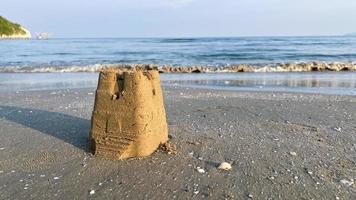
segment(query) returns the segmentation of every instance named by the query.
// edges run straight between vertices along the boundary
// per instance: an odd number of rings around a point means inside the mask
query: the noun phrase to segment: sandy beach
[[[95,89],[74,89],[0,93],[0,199],[163,199],[249,199],[353,199],[356,195],[356,187],[354,182],[356,178],[355,134],[356,130],[356,96],[324,95],[293,93],[240,92],[184,88],[164,87],[164,96],[169,128],[170,141],[177,147],[177,155],[170,155],[160,151],[146,158],[121,161],[111,161],[94,156],[89,152],[88,138],[91,114],[94,101]],[[231,163],[233,168],[229,171],[221,171],[216,168],[223,161]]]
[[[212,0],[100,1],[81,2],[72,0],[36,1],[15,1],[5,0],[0,11],[0,200],[84,200],[89,199],[106,200],[183,200],[187,199],[232,200],[356,200],[356,26],[356,0],[322,1],[267,1],[235,0],[217,1]]]

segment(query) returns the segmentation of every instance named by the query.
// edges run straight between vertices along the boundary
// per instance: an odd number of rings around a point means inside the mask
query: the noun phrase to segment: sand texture
[[[160,84],[159,74],[157,70],[134,69],[130,71],[120,73],[115,70],[105,70],[100,73],[92,117],[90,137],[92,141],[92,147],[95,151],[95,155],[102,156],[111,159],[118,160],[136,157],[145,157],[151,154],[157,149],[159,145],[168,142],[168,134],[166,116],[164,108],[162,92]]]
[[[342,200],[355,199],[356,193],[356,158],[355,154],[356,134],[356,96],[346,96],[288,93],[241,92],[165,87],[164,98],[170,141],[176,148],[176,155],[158,151],[143,159],[130,159],[115,161],[91,155],[88,134],[91,128],[90,122],[95,98],[95,88],[63,90],[1,93],[0,98],[0,199],[166,199],[315,199],[338,199]],[[227,171],[218,168],[223,161],[231,164],[231,169]]]

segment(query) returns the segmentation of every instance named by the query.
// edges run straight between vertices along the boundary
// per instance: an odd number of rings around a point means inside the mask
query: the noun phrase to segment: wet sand
[[[339,199],[354,199],[356,195],[356,145],[356,96],[323,95],[292,93],[275,93],[226,91],[165,87],[164,96],[171,141],[177,148],[177,155],[169,155],[163,152],[157,152],[147,158],[122,161],[111,161],[93,156],[89,151],[88,139],[95,89],[75,89],[0,93],[0,199],[193,199]],[[231,163],[233,168],[229,171],[221,171],[216,168],[223,161]],[[197,168],[204,169],[204,173],[198,172]]]

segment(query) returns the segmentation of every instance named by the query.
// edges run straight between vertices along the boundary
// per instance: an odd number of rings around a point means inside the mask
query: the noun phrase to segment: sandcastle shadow
[[[88,136],[90,129],[90,120],[77,117],[66,114],[55,112],[41,110],[29,108],[25,108],[9,106],[0,106],[0,118],[2,118],[22,125],[39,131],[48,135],[55,137],[64,141],[87,152],[90,152],[89,144],[88,140]]]

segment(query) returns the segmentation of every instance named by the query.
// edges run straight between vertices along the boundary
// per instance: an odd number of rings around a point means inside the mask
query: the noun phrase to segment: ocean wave
[[[0,67],[0,73],[55,73],[84,72],[98,72],[104,68],[104,65],[102,65],[96,64],[98,65],[78,66],[51,66],[31,67],[33,66],[20,67],[14,66]]]
[[[48,55],[53,55],[58,56],[56,55],[60,56],[75,55],[79,55],[77,53],[63,52],[55,52],[57,53],[52,53]]]
[[[137,67],[152,68],[159,70],[160,73],[224,73],[247,72],[300,72],[323,71],[356,71],[356,62],[344,63],[332,62],[334,63],[318,62],[310,62],[308,63],[289,63],[281,64],[255,65],[241,64],[237,65],[215,66],[178,66],[164,65],[140,64],[135,65],[111,64],[99,64],[83,66],[47,66],[35,67],[27,66],[23,67],[19,66],[10,66],[0,67],[0,73],[68,73],[91,72],[98,72],[104,69],[112,68],[116,68],[119,70],[125,71],[128,69]]]
[[[168,38],[166,39],[162,39],[161,38],[160,43],[189,43],[197,41],[201,40],[200,39],[194,38]]]

